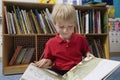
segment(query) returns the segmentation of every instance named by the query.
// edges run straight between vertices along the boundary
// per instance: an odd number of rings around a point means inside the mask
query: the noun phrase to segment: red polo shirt
[[[52,67],[59,70],[69,70],[74,66],[79,63],[82,59],[82,55],[85,55],[85,52],[86,54],[89,50],[90,51],[88,47],[88,46],[87,42],[85,38],[79,34],[77,34],[73,33],[71,39],[68,41],[66,41],[60,38],[58,34],[53,38],[49,39],[47,43],[46,42],[46,46],[44,52],[44,58],[49,59],[50,59],[56,64]]]

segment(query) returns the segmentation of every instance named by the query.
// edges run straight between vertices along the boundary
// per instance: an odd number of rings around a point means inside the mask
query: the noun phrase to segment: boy
[[[57,31],[57,33],[55,37],[50,39],[46,44],[44,52],[44,59],[41,60],[37,62],[35,62],[35,64],[37,67],[48,68],[52,68],[50,69],[62,75],[64,74],[77,64],[82,61],[82,56],[91,57],[89,56],[93,57],[90,53],[87,42],[85,38],[79,34],[74,33],[75,26],[76,28],[77,26],[77,20],[76,13],[74,7],[69,4],[56,4],[53,9],[52,14],[53,22]]]

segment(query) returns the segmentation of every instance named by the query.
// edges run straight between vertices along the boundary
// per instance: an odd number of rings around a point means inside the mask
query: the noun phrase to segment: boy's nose
[[[64,28],[64,32],[67,32],[68,30],[68,28]]]

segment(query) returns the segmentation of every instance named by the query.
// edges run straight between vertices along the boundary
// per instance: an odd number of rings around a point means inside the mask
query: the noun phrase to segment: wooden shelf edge
[[[3,72],[3,75],[14,74],[24,73],[24,72],[28,66],[28,64],[24,64],[26,65],[20,65],[8,66],[4,67],[2,74]]]

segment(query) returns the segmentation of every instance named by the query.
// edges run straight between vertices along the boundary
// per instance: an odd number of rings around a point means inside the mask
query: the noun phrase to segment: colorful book
[[[23,46],[17,46],[17,48],[16,48],[14,53],[9,63],[9,65],[13,65],[19,54]]]
[[[27,48],[27,49],[22,59],[21,64],[28,64],[30,61],[35,50],[35,48]]]
[[[38,22],[40,26],[39,25],[40,28],[42,33],[44,33],[44,31],[42,23],[40,18],[39,13],[37,9],[35,9],[35,13],[37,17]]]
[[[24,57],[27,50],[27,48],[22,48],[15,62],[15,64],[21,64],[21,62],[23,58]]]

